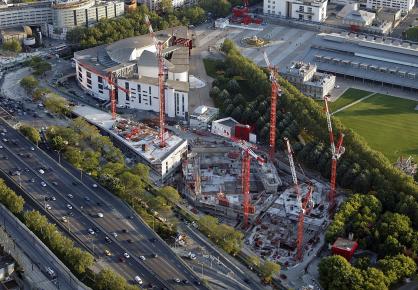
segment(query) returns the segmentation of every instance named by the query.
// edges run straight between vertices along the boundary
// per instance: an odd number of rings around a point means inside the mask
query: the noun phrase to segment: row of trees
[[[411,178],[392,166],[388,159],[379,152],[372,150],[361,137],[344,126],[337,118],[332,118],[334,132],[344,132],[346,152],[338,163],[337,174],[339,184],[356,192],[367,193],[369,195],[355,195],[344,204],[327,233],[327,239],[330,243],[338,236],[346,236],[353,231],[361,246],[377,251],[381,257],[405,253],[414,257],[417,253],[418,203],[418,186]],[[232,41],[226,40],[222,48],[226,55],[226,61],[218,64],[216,70],[218,75],[210,93],[216,104],[224,115],[231,115],[239,121],[252,125],[261,140],[267,143],[269,128],[270,86],[267,73],[239,53]],[[284,149],[281,137],[287,137],[291,139],[298,159],[306,166],[320,171],[324,177],[329,178],[331,157],[325,115],[322,108],[318,103],[302,94],[288,82],[278,77],[282,90],[282,95],[278,101],[277,127],[278,149]],[[402,226],[400,232],[392,228],[392,232],[387,230],[389,219],[393,219]],[[305,146],[299,141],[301,135],[305,141]]]
[[[3,179],[0,179],[0,203],[2,204],[14,214],[18,214],[22,212],[23,211],[24,203],[24,199],[20,196],[19,196],[12,190],[6,185]]]
[[[146,222],[154,224],[156,231],[163,237],[167,237],[174,234],[174,229],[161,222],[155,218],[155,212],[167,216],[171,216],[173,203],[174,205],[181,199],[178,193],[173,187],[164,187],[157,190],[154,195],[147,194],[146,189],[149,183],[149,167],[143,164],[139,163],[132,167],[127,167],[124,161],[124,157],[121,151],[115,147],[109,137],[101,135],[98,129],[94,126],[87,123],[82,117],[73,119],[69,127],[55,126],[49,128],[46,133],[48,141],[57,152],[62,153],[66,160],[76,167],[96,178],[98,182],[122,199],[131,204],[139,214],[143,217]]]
[[[170,9],[160,16],[154,11],[149,11],[146,5],[138,5],[136,10],[122,17],[115,19],[101,19],[94,27],[88,28],[77,28],[67,33],[67,39],[74,44],[79,44],[82,48],[86,48],[99,45],[112,43],[118,40],[130,37],[147,34],[149,31],[145,21],[145,15],[148,15],[152,24],[154,31],[161,30],[182,25],[197,24],[203,21],[205,17],[203,8],[197,7],[188,7],[175,10]]]
[[[228,225],[224,224],[220,224],[217,218],[207,215],[200,217],[197,223],[201,231],[216,244],[222,248],[227,252],[234,255],[238,253],[241,250],[243,242],[243,234],[232,227]]]
[[[369,263],[363,263],[359,268],[351,265],[346,259],[338,255],[327,257],[321,260],[319,267],[320,281],[325,290],[339,290],[343,289],[358,290],[387,290],[393,284],[399,282],[402,278],[410,276],[416,272],[416,265],[412,259],[404,255],[401,254],[393,257],[386,257],[378,261],[376,267],[371,267]]]
[[[279,273],[281,269],[280,265],[276,263],[271,261],[265,260],[262,263],[258,256],[251,256],[246,259],[248,264],[252,267],[255,267],[260,275],[264,283],[269,284],[272,282],[273,277]]]
[[[3,43],[2,47],[5,51],[6,50],[13,52],[18,53],[22,51],[22,47],[20,42],[17,40],[16,39],[12,39],[12,40],[7,41]]]
[[[38,144],[41,139],[41,137],[39,132],[36,128],[24,124],[19,127],[19,131],[25,136],[32,142],[36,144]]]

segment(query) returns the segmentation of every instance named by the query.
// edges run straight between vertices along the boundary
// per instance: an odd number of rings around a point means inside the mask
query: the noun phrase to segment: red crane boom
[[[340,133],[339,138],[337,142],[337,146],[335,146],[332,126],[328,103],[329,95],[326,95],[324,98],[325,111],[327,119],[327,123],[329,134],[331,150],[332,157],[331,164],[330,190],[328,196],[329,206],[328,208],[330,216],[332,216],[334,212],[336,204],[335,200],[336,190],[336,177],[337,161],[345,151],[345,148],[342,146],[343,142],[344,134]]]
[[[264,54],[264,58],[270,72],[271,92],[271,100],[270,123],[270,128],[269,141],[270,145],[269,150],[269,156],[271,161],[273,161],[275,155],[276,133],[276,125],[277,117],[276,119],[277,101],[277,97],[281,97],[281,89],[279,84],[276,78],[277,70],[270,62],[265,51]]]
[[[164,59],[162,51],[163,51],[163,43],[157,40],[150,21],[148,15],[145,15],[145,21],[148,27],[150,36],[153,38],[158,62],[158,75],[159,93],[160,107],[159,116],[159,120],[160,132],[159,130],[160,147],[164,147],[166,145],[164,132],[165,134],[165,80],[164,63]]]
[[[77,62],[78,65],[85,68],[87,70],[103,78],[108,83],[108,87],[110,95],[111,107],[112,119],[115,120],[116,118],[116,88],[123,91],[124,92],[129,95],[131,95],[130,91],[116,84],[113,74],[111,73],[107,76],[102,73],[92,66],[88,65],[89,64],[81,63]]]
[[[249,213],[252,208],[250,198],[250,170],[251,158],[255,159],[261,164],[265,162],[265,160],[254,152],[255,146],[243,140],[234,137],[230,138],[242,149],[242,166],[241,170],[242,178],[243,207],[243,213],[244,221],[243,223],[244,227],[248,227],[248,219]]]

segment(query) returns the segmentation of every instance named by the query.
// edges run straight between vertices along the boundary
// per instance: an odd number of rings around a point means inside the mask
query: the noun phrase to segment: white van
[[[142,280],[139,276],[135,276],[135,278],[134,278],[137,283],[141,285],[142,285],[143,281]]]
[[[51,278],[55,278],[56,276],[55,272],[50,267],[46,267],[46,272]]]

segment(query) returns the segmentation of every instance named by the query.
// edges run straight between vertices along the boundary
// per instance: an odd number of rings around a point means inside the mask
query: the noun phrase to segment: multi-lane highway
[[[173,289],[207,289],[200,282],[198,278],[145,223],[134,214],[125,204],[101,187],[95,185],[94,181],[87,176],[83,176],[83,182],[62,167],[41,150],[36,147],[1,120],[0,125],[0,132],[4,133],[0,138],[0,168],[11,175],[14,180],[41,206],[50,214],[50,218],[56,222],[64,224],[66,229],[93,253],[101,266],[109,266],[132,282],[134,277],[138,275],[144,280],[144,285]],[[110,256],[105,255],[106,250],[110,252]]]

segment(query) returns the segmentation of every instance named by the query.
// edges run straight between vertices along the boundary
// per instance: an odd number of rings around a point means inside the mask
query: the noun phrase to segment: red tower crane
[[[276,78],[277,70],[270,62],[265,51],[264,54],[264,58],[270,72],[271,92],[271,100],[270,123],[270,127],[269,144],[270,142],[269,154],[270,160],[273,161],[274,159],[276,139],[276,115],[277,97],[281,97],[281,89],[279,84]]]
[[[286,143],[288,154],[289,163],[291,171],[293,181],[297,197],[298,207],[299,205],[300,210],[298,218],[297,233],[297,251],[296,256],[297,260],[301,260],[303,256],[303,246],[304,224],[304,217],[311,202],[311,196],[313,191],[313,187],[310,182],[309,185],[308,191],[305,197],[302,202],[302,198],[299,187],[297,177],[295,166],[293,158],[293,152],[289,140],[285,136],[284,140]]]
[[[248,226],[248,217],[249,213],[254,211],[254,207],[251,206],[250,196],[249,191],[250,193],[250,170],[251,158],[256,159],[261,165],[266,161],[262,157],[256,154],[253,150],[257,147],[243,140],[233,137],[231,138],[242,150],[242,166],[241,170],[242,180],[243,205],[244,228]]]
[[[343,142],[344,134],[340,133],[339,138],[336,145],[335,145],[330,113],[329,111],[328,102],[329,95],[326,95],[324,98],[325,111],[326,115],[330,141],[331,151],[332,156],[331,165],[330,191],[328,195],[329,207],[329,214],[332,215],[335,209],[336,178],[336,174],[337,162],[338,160],[345,151],[345,148],[342,146]]]
[[[160,143],[160,147],[164,147],[166,145],[164,133],[165,133],[165,75],[164,67],[163,46],[163,42],[159,41],[156,37],[154,32],[150,21],[148,15],[145,15],[145,21],[148,27],[150,36],[153,38],[156,51],[159,73],[158,71],[159,94],[160,103],[159,122],[160,130],[159,135]]]
[[[99,76],[105,80],[107,82],[110,95],[111,107],[112,119],[115,120],[116,118],[116,88],[123,91],[124,92],[129,95],[131,95],[130,91],[116,84],[116,82],[114,79],[114,75],[111,73],[107,76],[99,71],[97,69],[90,65],[83,63],[77,62],[78,65],[85,68],[87,70]]]

